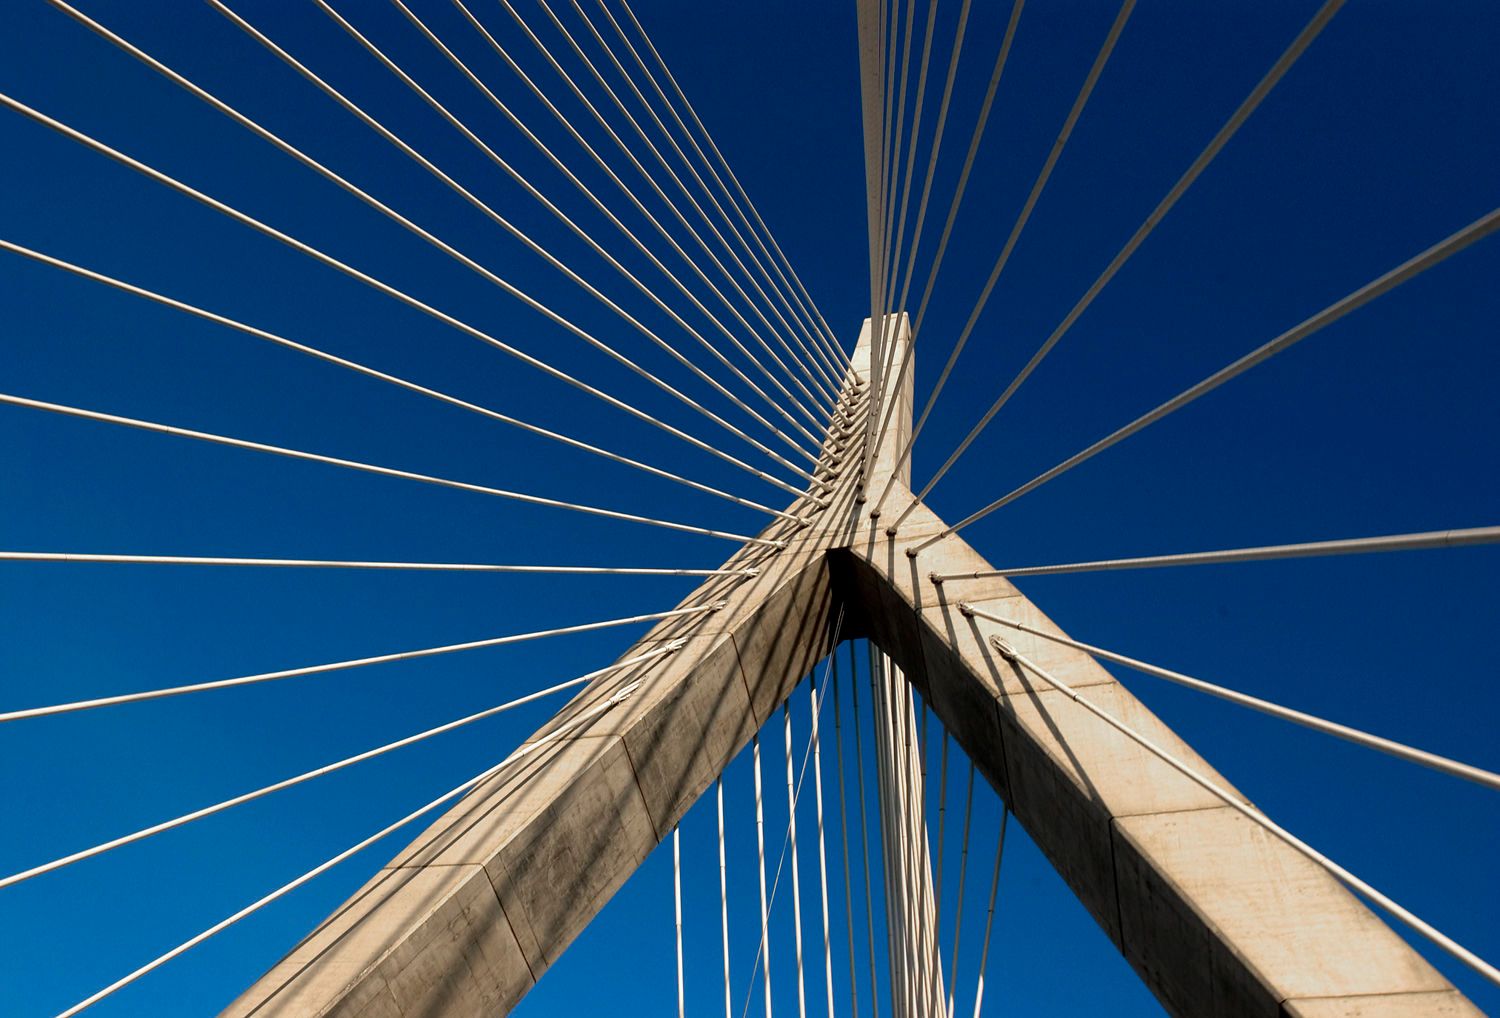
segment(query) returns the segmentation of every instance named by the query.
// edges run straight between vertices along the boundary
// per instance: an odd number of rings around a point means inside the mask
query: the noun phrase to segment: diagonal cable
[[[1041,168],[963,327],[897,463],[897,469],[904,464],[966,345],[1050,177],[1104,69],[1135,6],[1135,0],[1124,0]],[[908,506],[887,531],[893,534],[908,513]],[[882,502],[892,488],[889,480],[882,494]],[[923,492],[924,497],[931,487],[930,482]]]
[[[534,46],[606,133],[651,189],[658,196],[751,311],[774,336],[777,330],[717,256],[707,242],[666,194],[654,176],[639,160],[605,117],[591,101],[509,0],[501,0],[502,5]],[[749,322],[735,305],[725,300],[726,305],[777,366],[812,405],[821,407],[830,402],[829,394],[820,390],[816,380],[799,361],[797,371],[793,371],[769,343]],[[469,13],[470,21],[508,62],[516,73],[524,75],[477,20]],[[602,77],[574,40],[573,47],[601,82]],[[547,105],[566,124],[566,119],[548,101]],[[803,381],[803,376],[814,383],[811,390]],[[467,8],[462,6],[461,0],[453,0],[467,14]],[[791,351],[777,335],[790,356]],[[527,81],[535,89],[534,83],[527,77]],[[714,288],[722,300],[723,295]],[[819,389],[816,396],[813,389]]]
[[[764,257],[756,255],[705,181],[632,82],[632,87],[667,139],[747,252],[767,283],[790,313],[800,332],[807,340],[808,352],[838,377],[848,365],[844,359],[830,356],[819,340],[820,336],[816,325],[796,298],[789,282],[733,197],[640,53],[603,0],[597,0],[598,5],[667,111],[727,200]],[[775,272],[776,280],[766,268],[768,263]]]
[[[0,888],[4,888],[215,814],[404,747],[513,709],[554,693],[579,686],[603,675],[675,652],[687,641],[677,640],[667,645],[579,677],[380,746],[136,831],[0,879]]]
[[[997,500],[907,551],[908,556],[913,556],[936,541],[973,523],[1086,461],[1101,452],[1171,414],[1387,292],[1436,265],[1500,228],[1500,208],[1496,208],[1472,223],[1343,298],[1102,439]]]
[[[635,515],[580,503],[574,503],[503,489],[241,439],[8,394],[0,393],[0,404],[40,410],[97,422],[114,424],[151,432],[266,453],[309,462],[316,462],[383,476],[394,477],[546,507],[565,509],[585,514],[660,527],[677,531],[776,548],[785,547],[785,542],[713,530],[692,525]]]
[[[113,148],[1,92],[0,105],[20,114],[244,225],[476,339],[486,343],[637,418],[663,430],[765,481],[796,495],[804,494],[801,490],[721,450],[575,378],[560,370],[346,263]],[[567,321],[536,302],[533,306],[561,324]]]
[[[797,518],[787,513],[611,451],[431,388],[310,346],[64,260],[0,239],[1,249],[232,329],[430,398],[518,428],[522,430],[727,500],[783,518]]]
[[[726,277],[799,365],[808,379],[815,382],[826,397],[837,390],[837,378],[815,360],[810,361],[795,352],[788,338],[801,342],[789,324],[703,208],[619,96],[546,0],[537,0],[542,9],[573,50],[677,188],[759,296],[760,302],[754,301],[731,275]],[[575,2],[575,8],[592,35],[609,58],[623,72],[623,66],[592,22]],[[779,331],[766,317],[763,311],[769,311],[781,324]],[[506,0],[506,8],[514,12],[513,6]],[[634,87],[627,74],[626,81]]]
[[[4,712],[0,712],[0,723],[73,713],[81,711],[256,684],[311,675],[319,675],[378,664],[417,659],[470,650],[490,648],[534,640],[665,619],[685,617],[720,610],[725,604],[721,601],[692,607],[538,631],[346,660],[131,693]]]
[[[417,29],[537,149],[659,271],[748,358],[754,359],[734,335],[636,235],[483,81],[438,35],[401,0],[392,0],[397,7]],[[652,291],[596,246],[595,248],[677,324],[806,438],[816,443],[818,439],[779,402],[768,394]],[[508,172],[513,172],[507,163],[455,116],[451,122],[480,150]],[[793,406],[816,425],[816,417],[792,399]],[[549,209],[556,208],[549,201],[541,199]],[[788,443],[802,451],[794,441]],[[585,239],[593,246],[592,237]],[[790,400],[792,395],[783,389]]]
[[[770,229],[684,92],[627,1],[620,0],[621,6],[627,14],[671,86],[721,166],[773,249],[780,263],[789,274],[804,306],[817,321],[820,327],[819,334],[828,352],[846,367],[850,356],[839,346],[837,336],[827,322]]]
[[[1297,60],[1342,6],[1345,0],[1326,0],[1322,7],[1252,91],[1079,300],[924,487],[917,500],[925,497],[1036,368],[1133,254]]]

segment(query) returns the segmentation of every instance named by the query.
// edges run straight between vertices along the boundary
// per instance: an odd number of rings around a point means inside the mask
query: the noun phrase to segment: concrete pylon
[[[595,681],[527,741],[546,743],[475,788],[418,837],[223,1013],[262,1018],[463,1018],[504,1014],[528,991],[830,647],[832,618],[842,609],[844,637],[869,637],[904,673],[1166,1009],[1177,1015],[1288,1018],[1387,1018],[1480,1013],[1393,931],[1325,872],[1050,687],[1001,658],[956,606],[959,599],[1048,631],[1058,631],[1032,603],[1004,579],[977,580],[951,592],[924,579],[931,571],[966,572],[990,568],[959,536],[949,536],[912,559],[904,551],[945,527],[918,504],[893,539],[857,499],[859,420],[867,407],[871,331],[866,321],[840,409],[855,420],[833,422],[824,453],[835,486],[821,512],[805,497],[791,506],[809,525],[777,520],[761,536],[787,542],[781,550],[746,546],[725,564],[759,569],[754,578],[713,577],[682,603],[726,602],[706,618],[664,620],[621,659],[683,639],[682,650]],[[1090,657],[1038,638],[1011,633],[1015,648],[1225,787],[1229,784]],[[911,428],[910,367],[903,377],[884,380],[895,410],[873,458],[870,487],[878,494]],[[900,476],[886,505],[886,521],[914,499]],[[907,338],[904,315],[895,319],[896,363]]]

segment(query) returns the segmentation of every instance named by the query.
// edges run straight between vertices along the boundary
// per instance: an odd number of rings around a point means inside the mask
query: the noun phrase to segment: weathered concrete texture
[[[1152,966],[1157,995],[1180,1013],[1191,1013],[1205,1001],[1213,1003],[1211,1013],[1243,1013],[1243,1003],[1261,998],[1258,1013],[1275,1014],[1281,1000],[1295,997],[1443,991],[1449,984],[1352,895],[1317,866],[1232,809],[1224,807],[1188,812],[1158,812],[1116,819],[1115,857],[1126,958],[1139,969]],[[1167,958],[1152,957],[1151,942],[1156,930],[1174,931],[1186,944],[1182,953],[1199,964],[1163,966]],[[1203,917],[1215,923],[1211,932],[1202,926]]]
[[[910,427],[910,378],[887,381],[903,391],[871,461],[870,497],[875,499],[894,470],[898,478],[878,520],[857,496],[859,419],[867,412],[870,329],[866,322],[841,414],[854,421],[850,436],[832,434],[825,451],[838,480],[823,509],[801,498],[790,509],[807,523],[776,519],[761,535],[786,547],[745,546],[724,565],[760,570],[754,577],[711,577],[682,604],[725,603],[718,612],[660,621],[622,659],[683,640],[681,650],[598,678],[530,738],[525,753],[465,796],[224,1013],[231,1015],[430,1018],[503,1014],[534,984],[829,648],[831,632],[841,621],[843,637],[868,636],[898,664],[1162,1003],[1174,1014],[1220,1018],[1403,1018],[1414,1015],[1469,1016],[1479,1013],[1405,943],[1331,877],[1035,676],[998,657],[986,639],[1001,631],[1018,650],[1212,780],[1227,783],[1106,671],[1080,652],[963,615],[960,600],[1052,633],[1060,630],[1003,578],[932,584],[929,573],[985,570],[989,563],[953,535],[912,557],[905,552],[945,527],[925,506],[916,505],[893,538],[884,530],[913,499],[895,462]],[[904,315],[893,318],[894,364],[908,338]],[[610,698],[629,688],[629,697],[605,709]]]
[[[677,652],[599,677],[525,742],[530,750],[460,800],[379,873],[364,890],[229,1007],[226,1015],[402,1018],[503,1014],[535,983],[830,647],[836,616],[825,548],[851,533],[858,517],[847,459],[824,509],[803,497],[788,508],[809,524],[777,519],[758,536],[788,542],[782,550],[746,545],[724,567],[758,569],[757,576],[708,578],[681,606],[725,603],[714,613],[660,621],[621,660],[683,640]],[[629,687],[630,696],[604,711],[601,705]],[[853,440],[831,438],[830,451]],[[851,388],[851,410],[864,399]]]
[[[986,639],[995,633],[1098,706],[1232,793],[1234,787],[1086,654],[960,612],[960,601],[1055,634],[1062,632],[1004,578],[932,584],[929,573],[987,570],[983,557],[953,534],[910,558],[905,552],[943,529],[941,522],[919,506],[893,539],[878,525],[861,525],[849,547],[829,553],[838,596],[861,607],[869,634],[894,657],[1101,926],[1169,1011],[1184,1016],[1259,1016],[1385,1013],[1399,1014],[1430,993],[1455,1015],[1479,1014],[1426,961],[1326,872],[1224,804],[1045,682],[994,653]],[[888,500],[887,507],[911,496],[903,490]]]
[[[228,1015],[327,1015],[342,1018],[396,1018],[417,1014],[479,1014],[503,1011],[514,1005],[531,979],[510,926],[481,867],[471,865],[381,871],[255,986],[264,991],[255,998],[245,995],[224,1013]],[[318,974],[316,981],[299,977],[310,970]],[[256,1006],[272,995],[271,1007]]]
[[[1284,1002],[1283,1011],[1286,1018],[1463,1018],[1475,1014],[1473,1006],[1458,992],[1450,990],[1438,992],[1424,992],[1366,997],[1312,998]]]

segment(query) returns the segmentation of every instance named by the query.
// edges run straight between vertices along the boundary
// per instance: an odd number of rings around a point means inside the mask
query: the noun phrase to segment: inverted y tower
[[[823,509],[806,496],[789,507],[806,525],[779,519],[760,534],[784,547],[743,546],[724,565],[756,576],[713,576],[682,603],[725,602],[705,618],[663,620],[621,658],[675,645],[675,651],[598,679],[528,739],[522,751],[439,818],[223,1013],[261,1018],[468,1018],[504,1014],[531,988],[831,647],[834,619],[842,612],[842,638],[869,638],[918,691],[1155,996],[1173,1015],[1280,1018],[1382,1018],[1480,1014],[1443,976],[1327,872],[997,651],[958,600],[1061,636],[1061,632],[1016,587],[1001,577],[968,582],[952,594],[928,574],[985,572],[991,567],[964,539],[951,534],[910,558],[905,552],[946,528],[925,506],[915,505],[895,537],[859,501],[861,428],[870,409],[871,326],[866,320],[824,449],[822,476],[832,485]],[[1233,787],[1087,654],[1021,632],[1008,637],[1015,649],[1222,787]],[[895,404],[888,430],[877,436],[868,486],[883,487],[911,428],[911,374],[905,316],[892,316],[887,333],[905,375],[883,379],[884,401]],[[898,513],[914,501],[905,478],[897,477],[885,507]]]

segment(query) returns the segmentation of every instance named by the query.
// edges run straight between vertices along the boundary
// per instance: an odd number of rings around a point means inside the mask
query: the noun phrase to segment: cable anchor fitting
[[[638,680],[630,683],[623,687],[611,696],[606,702],[607,707],[619,704],[628,698],[640,688],[641,682]]]
[[[1017,663],[1019,655],[1017,651],[1005,640],[998,636],[991,636],[989,642],[992,647],[1007,661],[1013,663]]]

